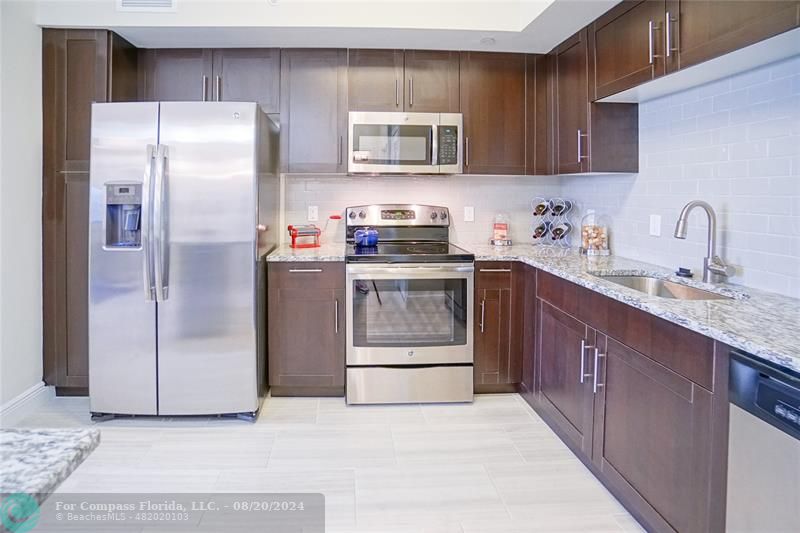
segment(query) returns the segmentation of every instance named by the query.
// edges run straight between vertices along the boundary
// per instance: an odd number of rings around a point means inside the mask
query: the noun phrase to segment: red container
[[[320,239],[321,229],[314,225],[303,225],[297,226],[289,225],[287,229],[291,238],[291,248],[312,248],[320,246]]]

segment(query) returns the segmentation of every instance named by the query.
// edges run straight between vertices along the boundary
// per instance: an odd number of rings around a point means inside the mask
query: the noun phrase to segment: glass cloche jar
[[[600,215],[590,208],[581,221],[581,245],[580,250],[581,254],[589,256],[605,256],[610,255],[609,238],[609,231],[610,221],[608,217],[604,215]]]

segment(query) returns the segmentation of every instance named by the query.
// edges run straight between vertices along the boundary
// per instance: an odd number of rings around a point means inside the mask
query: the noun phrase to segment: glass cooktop
[[[394,263],[443,262],[469,262],[474,261],[474,254],[452,244],[444,242],[381,242],[375,247],[357,247],[351,243],[347,245],[346,262],[377,262]]]

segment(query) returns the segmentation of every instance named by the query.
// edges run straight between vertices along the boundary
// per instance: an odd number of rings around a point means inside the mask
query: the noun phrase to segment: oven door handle
[[[412,275],[416,273],[470,273],[474,272],[474,265],[444,266],[399,266],[393,267],[361,266],[348,265],[348,272],[356,274],[389,274]]]

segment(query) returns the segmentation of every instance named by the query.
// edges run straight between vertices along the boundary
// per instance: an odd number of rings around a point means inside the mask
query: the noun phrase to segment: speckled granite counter
[[[30,494],[42,501],[60,485],[100,443],[100,432],[95,429],[1,429],[0,434],[0,495],[22,492]]]
[[[800,300],[750,288],[727,284],[710,286],[699,282],[675,277],[670,270],[659,266],[615,256],[588,259],[579,255],[575,249],[557,249],[523,244],[505,248],[498,248],[486,245],[458,244],[474,253],[477,261],[520,261],[527,264],[732,346],[800,373],[800,345],[797,341],[797,333],[800,329]],[[651,296],[610,282],[595,275],[647,275],[667,279],[733,297],[729,300],[708,300],[698,301],[674,300]],[[344,261],[345,244],[331,244],[315,249],[293,250],[287,246],[280,247],[268,257],[267,261]]]

